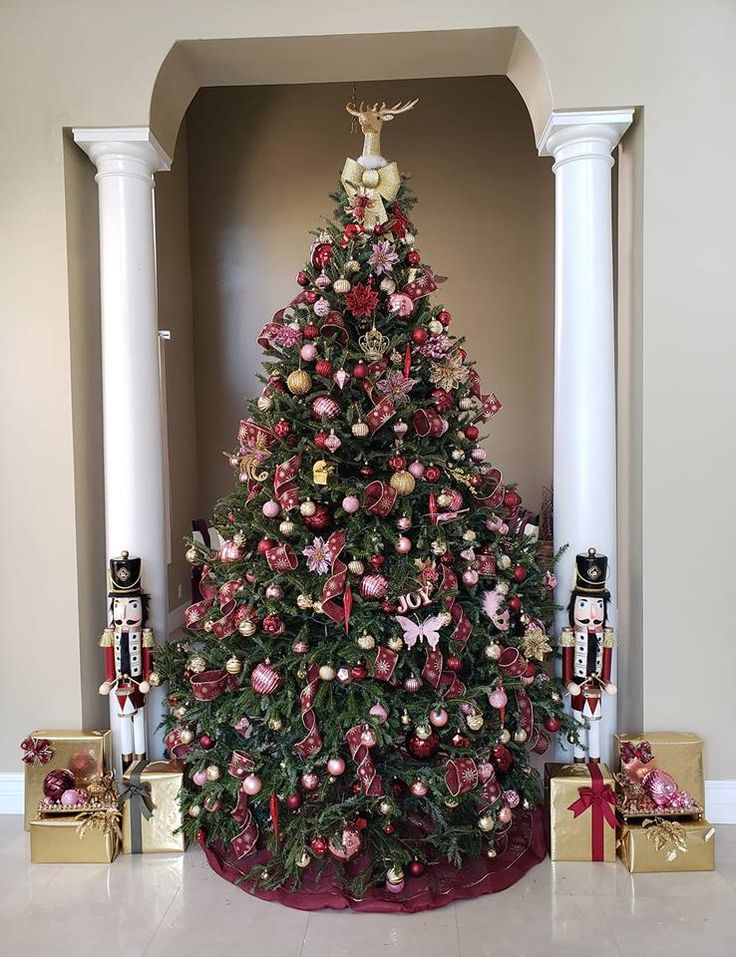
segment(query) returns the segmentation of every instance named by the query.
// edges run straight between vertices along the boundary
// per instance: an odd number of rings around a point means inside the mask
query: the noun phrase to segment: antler
[[[401,101],[398,101],[393,107],[387,107],[384,101],[379,108],[377,102],[373,108],[383,119],[383,115],[397,115],[409,111],[419,102],[419,98],[415,98],[414,100],[411,100],[402,105]]]

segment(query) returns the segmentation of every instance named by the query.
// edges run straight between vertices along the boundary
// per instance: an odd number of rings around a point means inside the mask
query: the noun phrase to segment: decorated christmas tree
[[[237,478],[234,491],[217,505],[213,522],[225,543],[215,550],[192,543],[187,556],[200,572],[201,600],[188,607],[184,636],[161,649],[156,665],[169,690],[168,748],[186,759],[185,825],[226,875],[258,893],[292,893],[329,886],[354,901],[371,893],[400,899],[414,888],[465,887],[503,869],[517,877],[540,856],[539,781],[529,762],[561,727],[575,734],[561,707],[563,689],[547,664],[554,575],[538,557],[520,496],[479,444],[484,425],[502,406],[493,394],[486,394],[461,339],[453,337],[451,313],[430,298],[443,280],[422,260],[411,215],[413,198],[405,178],[380,155],[380,126],[415,104],[349,107],[366,135],[363,156],[344,163],[334,217],[316,232],[293,299],[257,337],[265,352],[262,394],[248,405],[230,461]]]

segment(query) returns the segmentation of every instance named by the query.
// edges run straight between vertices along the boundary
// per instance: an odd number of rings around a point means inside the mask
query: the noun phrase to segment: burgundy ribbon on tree
[[[412,422],[417,433],[421,437],[426,437],[430,435],[434,437],[439,437],[443,431],[443,420],[437,411],[431,407],[424,409],[420,409],[415,412],[412,417]]]
[[[606,825],[615,829],[616,825],[615,804],[615,795],[612,788],[604,783],[599,765],[593,762],[585,766],[590,773],[591,787],[583,786],[578,788],[579,798],[568,807],[576,818],[590,809],[591,813],[591,833],[592,861],[604,861],[604,837]]]
[[[393,487],[379,480],[374,480],[365,488],[366,511],[370,513],[385,517],[389,514],[396,500],[398,493]]]
[[[447,700],[463,696],[466,692],[466,687],[462,681],[458,678],[455,672],[447,670],[442,673],[440,681],[440,686],[444,686],[445,690],[442,695]]]
[[[224,669],[210,670],[193,675],[189,680],[194,698],[200,701],[213,701],[227,691],[237,687],[237,679]]]
[[[484,422],[489,418],[498,413],[503,407],[501,401],[492,393],[483,395],[480,377],[475,368],[470,368],[470,388],[471,394],[480,400],[481,406],[476,419]]]
[[[515,694],[520,722],[520,725],[527,735],[527,739],[530,739],[534,728],[534,716],[533,705],[526,691],[522,689],[517,689]]]
[[[473,631],[472,624],[466,614],[458,603],[454,602],[449,606],[449,611],[455,624],[455,628],[450,638],[457,642],[461,648],[464,648]]]
[[[510,647],[504,647],[498,660],[498,668],[505,674],[511,677],[519,677],[526,672],[527,662],[516,648]]]
[[[275,329],[284,325],[285,314],[292,307],[301,303],[306,299],[306,292],[300,292],[291,302],[288,306],[281,309],[274,314],[271,322],[266,324],[258,336],[257,341],[263,349],[267,349],[271,347],[271,339],[274,335]]]
[[[313,706],[315,697],[320,683],[319,674],[319,666],[312,662],[307,667],[307,683],[300,693],[300,705],[302,721],[307,733],[305,737],[295,745],[296,752],[305,760],[314,756],[320,751],[322,743]]]
[[[275,471],[273,483],[275,499],[285,511],[299,504],[298,490],[296,480],[302,464],[302,454],[296,454],[278,466]]]
[[[550,739],[548,735],[538,727],[535,727],[526,746],[529,751],[540,755],[546,753],[550,746]]]
[[[365,418],[365,422],[373,434],[389,421],[392,416],[396,414],[396,408],[393,402],[388,396],[383,396],[373,407],[367,414]]]
[[[265,554],[265,556],[271,570],[275,572],[282,573],[293,572],[298,566],[298,559],[290,545],[283,543],[268,550]]]
[[[379,647],[374,662],[373,670],[375,679],[387,682],[390,680],[396,667],[398,659],[398,654],[391,649],[384,647]]]
[[[448,790],[453,797],[457,797],[477,787],[479,780],[478,766],[473,758],[457,758],[448,760],[444,779]]]
[[[495,557],[491,554],[481,553],[476,556],[473,566],[480,576],[489,577],[495,576],[497,569]]]
[[[444,564],[442,567],[442,577],[439,588],[439,592],[446,591],[457,591],[458,585],[457,577],[454,571]]]
[[[436,689],[439,688],[443,670],[443,665],[444,661],[442,652],[437,648],[433,650],[429,649],[426,652],[426,657],[425,664],[421,673],[423,678]]]
[[[234,596],[243,584],[242,579],[237,579],[227,582],[219,588],[209,580],[210,567],[204,565],[199,583],[199,591],[202,596],[202,600],[191,605],[185,610],[185,623],[188,628],[195,628],[204,618],[217,600],[222,616],[219,620],[213,623],[212,632],[219,640],[230,636],[237,629],[237,605]]]
[[[481,776],[482,786],[481,790],[485,801],[490,804],[496,801],[501,795],[501,788],[497,778],[495,769],[489,761],[484,763],[484,774]]]
[[[237,824],[242,825],[240,832],[231,840],[230,845],[232,852],[237,859],[243,858],[253,850],[258,840],[259,834],[258,826],[248,804],[248,794],[241,788],[238,793],[237,804],[231,815]]]
[[[174,759],[185,759],[193,750],[192,744],[182,742],[181,738],[184,728],[179,727],[172,730],[164,737],[164,744]]]
[[[326,544],[333,557],[331,573],[323,588],[322,599],[322,611],[337,623],[343,623],[346,634],[349,630],[350,617],[352,606],[352,591],[350,585],[346,584],[347,578],[347,566],[339,557],[345,545],[345,531],[341,529],[336,531],[331,534]]]
[[[20,744],[21,749],[25,752],[22,757],[22,761],[29,765],[44,765],[48,763],[53,756],[54,752],[50,745],[50,741],[47,739],[28,736]]]
[[[503,502],[505,491],[501,469],[493,468],[485,474],[483,482],[476,495],[476,503],[483,507],[498,508]]]
[[[325,318],[319,330],[323,336],[335,336],[340,345],[344,347],[348,341],[348,334],[342,314],[336,311],[330,311]]]
[[[414,300],[430,295],[433,292],[438,288],[438,284],[445,281],[447,277],[437,276],[426,265],[423,272],[413,280],[409,282],[402,287],[402,292],[408,295]]]
[[[382,781],[376,771],[370,756],[370,749],[362,742],[363,726],[357,725],[347,732],[346,739],[353,759],[357,766],[357,773],[367,796],[379,796],[384,793]]]

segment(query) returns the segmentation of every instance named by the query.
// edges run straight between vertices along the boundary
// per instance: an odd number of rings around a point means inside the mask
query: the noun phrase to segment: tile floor
[[[303,913],[251,898],[212,873],[197,847],[182,856],[120,856],[113,865],[30,865],[28,840],[19,817],[0,816],[0,954],[42,957],[67,952],[77,957],[169,957],[215,957],[245,953],[250,957],[366,957],[383,954],[419,954],[423,957],[526,957],[636,955],[678,957],[729,957],[736,954],[736,825],[717,828],[717,872],[630,876],[621,864],[542,863],[508,891],[414,916],[359,915],[342,912]]]

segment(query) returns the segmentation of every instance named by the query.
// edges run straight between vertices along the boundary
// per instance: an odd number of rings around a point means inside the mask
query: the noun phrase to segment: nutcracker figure
[[[587,760],[594,763],[600,761],[600,728],[603,694],[616,695],[617,688],[610,680],[613,650],[616,644],[613,630],[606,626],[607,612],[610,595],[606,587],[608,558],[590,547],[586,553],[576,555],[576,579],[568,608],[570,625],[562,629],[560,644],[562,651],[563,681],[570,695],[573,715],[581,725],[581,743],[574,746],[574,760],[579,763],[586,762],[586,751],[584,744],[587,730]]]
[[[124,550],[121,556],[110,560],[109,585],[111,623],[104,631],[99,642],[105,653],[105,680],[98,689],[101,695],[115,694],[117,705],[123,767],[127,767],[132,761],[146,758],[145,696],[150,687],[149,678],[153,667],[152,652],[154,645],[153,631],[145,626],[148,598],[141,590],[141,559],[130,555]]]

